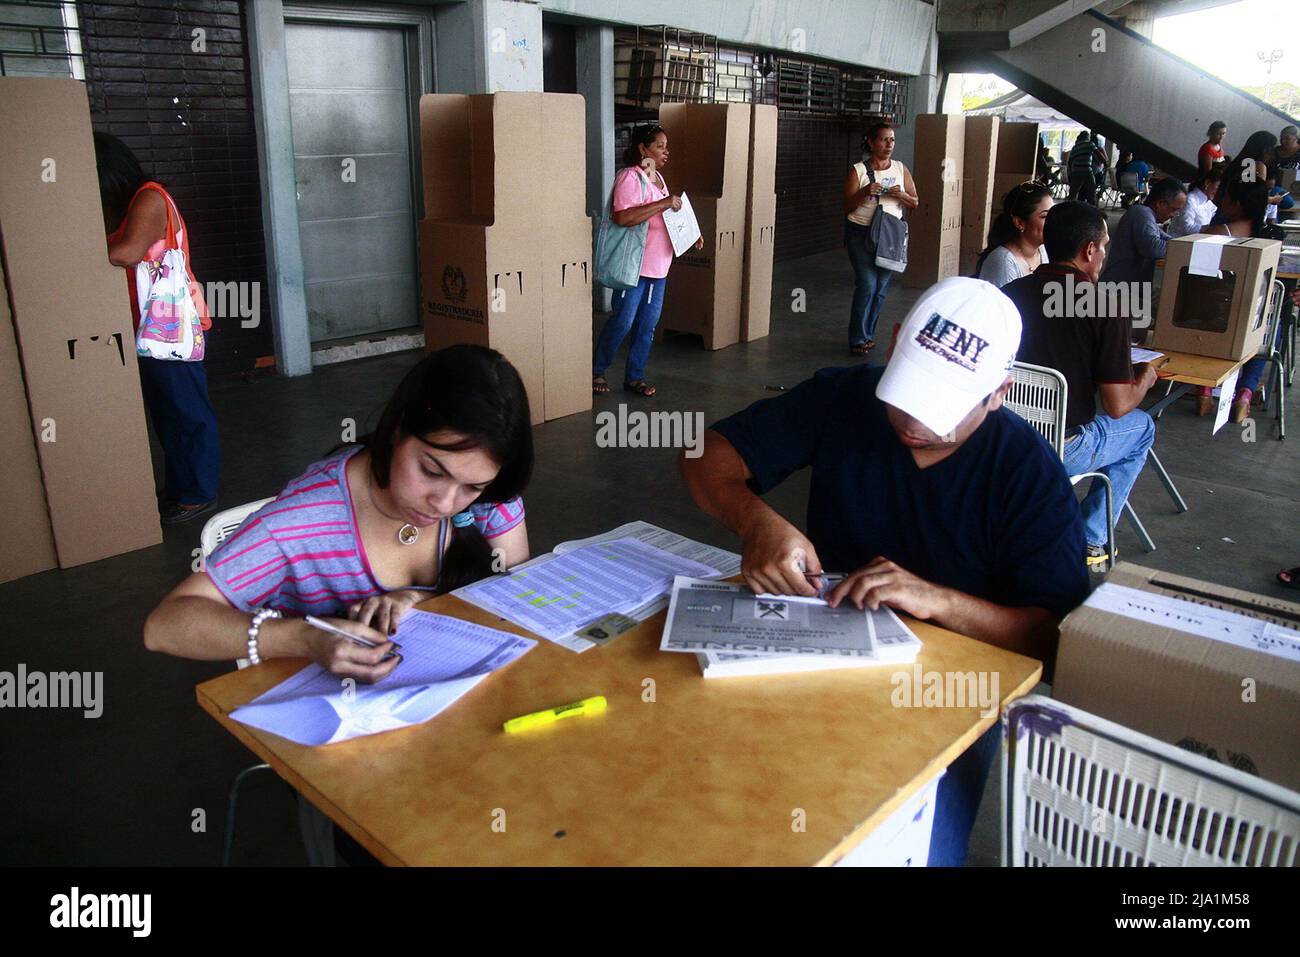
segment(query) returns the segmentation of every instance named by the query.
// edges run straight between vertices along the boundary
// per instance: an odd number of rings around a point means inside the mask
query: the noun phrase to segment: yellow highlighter
[[[503,728],[508,733],[514,733],[551,724],[562,719],[582,715],[591,715],[603,713],[607,707],[607,702],[604,696],[598,695],[572,703],[510,719],[504,723]]]

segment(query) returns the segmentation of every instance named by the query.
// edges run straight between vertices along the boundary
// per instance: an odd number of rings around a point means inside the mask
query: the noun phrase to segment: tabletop
[[[1182,383],[1191,385],[1213,387],[1221,384],[1237,369],[1254,357],[1253,355],[1240,359],[1233,360],[1180,352],[1164,351],[1165,359],[1156,369],[1162,380]]]
[[[223,726],[380,860],[391,865],[812,865],[835,863],[999,719],[977,707],[907,707],[904,691],[919,704],[922,690],[945,673],[981,675],[1001,706],[1033,689],[1042,663],[922,622],[908,621],[924,645],[917,664],[844,669],[822,673],[703,679],[694,655],[659,651],[664,611],[609,643],[578,655],[545,640],[509,666],[488,676],[448,709],[423,725],[320,747],[301,746],[234,721],[229,713],[303,667],[302,660],[274,660],[199,684],[197,700]],[[512,736],[501,730],[505,719],[599,694],[608,698],[608,711]],[[529,632],[446,594],[417,606],[523,635]]]

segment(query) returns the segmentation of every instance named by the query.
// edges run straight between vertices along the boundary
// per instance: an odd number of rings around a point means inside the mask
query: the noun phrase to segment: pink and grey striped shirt
[[[355,512],[345,476],[345,464],[361,447],[352,446],[316,463],[286,486],[278,496],[246,519],[236,532],[208,557],[205,572],[232,605],[245,611],[268,606],[291,615],[338,615],[352,602],[385,593],[373,574],[358,531]],[[498,537],[524,521],[524,507],[520,497],[504,503],[477,503],[469,507],[478,528],[485,538]]]

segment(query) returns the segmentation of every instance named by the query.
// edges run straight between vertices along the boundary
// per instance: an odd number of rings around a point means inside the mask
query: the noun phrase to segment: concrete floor
[[[197,707],[193,685],[230,669],[230,664],[190,662],[147,653],[141,643],[141,622],[162,594],[189,571],[198,525],[167,529],[163,545],[72,570],[48,572],[0,586],[6,621],[1,669],[104,671],[106,703],[102,717],[90,721],[73,712],[13,710],[5,714],[4,777],[0,785],[0,864],[212,864],[218,860],[227,787],[252,757]],[[1161,420],[1157,448],[1191,508],[1181,516],[1150,472],[1139,479],[1132,499],[1159,548],[1146,555],[1127,526],[1118,535],[1123,556],[1154,567],[1283,597],[1296,596],[1273,581],[1277,568],[1300,563],[1297,512],[1300,436],[1278,443],[1273,421],[1258,414],[1257,442],[1245,445],[1231,424],[1215,437],[1185,402]],[[773,334],[762,340],[709,354],[693,336],[670,337],[655,347],[649,373],[661,393],[650,402],[616,392],[597,401],[595,411],[633,401],[634,407],[703,412],[706,423],[772,393],[766,386],[794,386],[818,367],[847,364],[845,323],[853,283],[847,259],[838,251],[777,265],[773,293]],[[272,495],[305,465],[338,443],[345,418],[372,423],[395,381],[417,356],[405,353],[326,367],[299,380],[263,375],[214,382],[211,391],[223,432],[223,506]],[[596,449],[592,414],[578,414],[537,428],[537,472],[526,496],[533,552],[640,518],[720,546],[736,547],[736,539],[695,510],[679,481],[671,449]],[[247,864],[300,864],[306,861],[297,832],[296,804],[287,786],[265,773],[245,785],[236,861]],[[992,776],[973,839],[971,864],[998,863],[997,775]],[[773,506],[802,525],[808,479],[798,475],[768,497]],[[882,321],[883,340],[917,295],[900,287],[891,290]],[[806,293],[807,312],[790,310],[797,289]],[[206,830],[195,825],[200,810],[206,815]],[[1289,410],[1296,417],[1296,389]]]

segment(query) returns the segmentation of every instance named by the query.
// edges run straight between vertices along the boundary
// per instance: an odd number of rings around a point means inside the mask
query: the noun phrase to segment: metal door
[[[286,23],[287,64],[305,294],[312,342],[318,342],[419,325],[418,306],[409,46],[408,28],[293,21]]]

